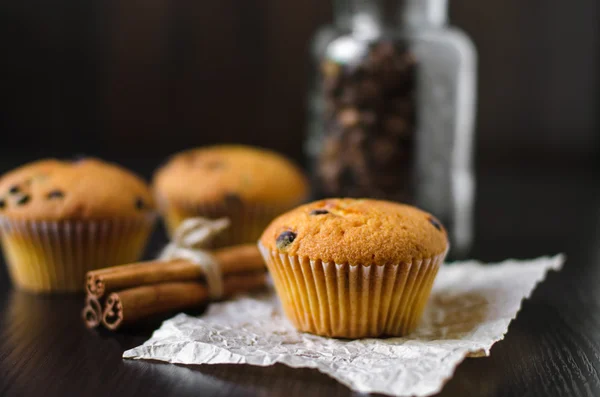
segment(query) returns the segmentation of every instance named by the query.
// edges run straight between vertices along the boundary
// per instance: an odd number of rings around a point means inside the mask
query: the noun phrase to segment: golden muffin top
[[[151,192],[147,184],[140,178],[123,168],[94,158],[87,158],[74,161],[62,161],[54,159],[41,160],[20,167],[0,177],[0,216],[37,220],[88,219],[100,219],[125,217],[134,217],[151,214],[155,207]]]
[[[276,218],[263,233],[260,242],[265,248],[282,254],[341,264],[360,265],[399,263],[429,258],[445,253],[448,248],[448,239],[446,231],[439,221],[430,214],[411,206],[385,201],[366,199],[326,199],[301,206]]]
[[[154,180],[154,189],[158,198],[176,202],[195,202],[199,203],[220,201],[232,195],[242,200],[255,203],[291,206],[302,202],[308,194],[308,186],[307,179],[298,167],[282,156],[269,150],[238,145],[222,145],[189,150],[173,156],[166,165],[157,171]]]

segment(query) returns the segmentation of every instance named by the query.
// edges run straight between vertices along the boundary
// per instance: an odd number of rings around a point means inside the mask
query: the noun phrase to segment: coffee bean
[[[381,96],[382,88],[378,82],[374,80],[367,80],[362,82],[359,88],[360,95],[363,101],[372,102],[376,100]]]
[[[18,194],[21,190],[19,186],[18,185],[14,185],[9,189],[9,193],[12,194]]]
[[[393,116],[388,118],[384,122],[384,130],[391,135],[398,136],[408,135],[408,127],[406,122],[404,118],[397,116]]]
[[[323,109],[324,115],[326,119],[330,119],[330,118],[335,116],[335,113],[337,109],[337,105],[335,101],[331,100],[326,100],[324,104]]]
[[[396,49],[394,43],[390,41],[382,41],[376,48],[380,55],[386,57],[393,57],[396,53]]]
[[[64,197],[64,193],[60,190],[54,190],[50,192],[46,195],[47,199],[55,199],[62,198]]]
[[[325,158],[334,158],[341,153],[342,147],[340,140],[338,139],[327,138],[323,146],[322,156]]]
[[[339,98],[339,102],[341,106],[354,106],[360,104],[358,92],[354,86],[347,86],[342,88],[343,90]]]
[[[374,65],[380,65],[386,58],[390,58],[394,56],[396,52],[393,43],[386,41],[380,41],[382,42],[373,43],[371,46],[368,57],[371,64]]]
[[[291,231],[284,231],[277,237],[276,241],[276,245],[279,250],[284,250],[290,245],[293,243],[297,236],[297,234]]]
[[[398,147],[393,140],[385,137],[374,139],[371,144],[372,160],[377,164],[389,164],[393,159],[398,157],[400,151]]]
[[[360,120],[359,113],[354,109],[347,109],[339,113],[338,118],[339,122],[345,127],[348,127],[356,125],[359,121]]]
[[[428,219],[431,224],[439,231],[442,231],[443,227],[440,222],[436,219],[432,217],[429,217]]]
[[[389,101],[387,105],[390,111],[399,116],[406,117],[410,115],[414,112],[414,105],[413,101],[408,98],[400,98]]]
[[[135,208],[138,210],[144,210],[146,207],[145,201],[142,198],[138,197],[135,201]]]
[[[23,195],[16,201],[17,205],[23,205],[27,204],[30,200],[30,196],[28,195]]]
[[[363,144],[367,137],[367,135],[362,128],[356,128],[349,131],[348,130],[347,137],[347,142],[350,147],[350,149],[356,149],[360,150]]]
[[[339,97],[342,94],[343,90],[343,86],[340,82],[339,79],[327,79],[323,82],[323,86],[325,91],[328,95],[335,97]]]
[[[360,121],[364,124],[368,126],[374,126],[377,122],[378,118],[376,113],[372,111],[365,111],[360,113]]]
[[[323,182],[324,182],[323,187],[329,194],[327,195],[333,195],[339,188],[340,176],[342,172],[343,168],[343,164],[340,164],[340,162],[333,161],[325,162],[320,162],[319,175]]]
[[[329,214],[329,211],[321,209],[317,209],[313,210],[308,214],[313,215],[322,215]]]
[[[412,174],[416,109],[415,87],[417,79],[418,65],[417,60],[406,43],[392,40],[380,40],[370,44],[366,56],[348,65],[325,60],[321,71],[324,88],[322,92],[325,108],[322,113],[324,133],[322,146],[315,169],[319,179],[318,196],[376,196],[393,200],[401,196],[412,202]]]

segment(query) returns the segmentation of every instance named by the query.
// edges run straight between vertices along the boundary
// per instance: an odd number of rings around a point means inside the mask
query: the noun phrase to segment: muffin
[[[153,186],[159,209],[165,220],[168,232],[172,235],[177,226],[186,218],[199,216],[212,219],[228,216],[232,225],[214,241],[214,248],[245,243],[255,243],[264,229],[273,218],[305,201],[308,194],[308,181],[299,168],[282,156],[268,150],[238,145],[223,145],[196,149],[183,152],[172,157],[155,175]]]
[[[0,236],[10,275],[15,285],[23,289],[36,292],[67,292],[83,290],[86,271],[132,262],[138,259],[144,248],[155,219],[155,206],[149,187],[141,179],[120,167],[94,159],[85,159],[73,162],[50,159],[28,164],[6,174],[0,178]]]
[[[384,201],[363,199],[326,199],[301,206],[275,219],[262,234],[259,244],[286,314],[298,330],[331,337],[354,338],[406,335],[416,328],[431,290],[434,279],[448,251],[448,239],[446,231],[439,221],[431,215],[411,206]]]

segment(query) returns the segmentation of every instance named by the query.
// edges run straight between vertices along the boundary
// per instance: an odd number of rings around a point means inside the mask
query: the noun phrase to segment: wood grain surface
[[[545,254],[567,253],[567,262],[562,272],[552,274],[536,290],[512,324],[505,339],[494,346],[490,357],[464,360],[440,396],[600,396],[600,210],[599,174],[589,168],[568,168],[562,163],[548,167],[531,167],[500,171],[483,170],[479,174],[477,216],[477,239],[473,257],[493,261],[510,257],[527,258]],[[280,365],[264,368],[241,365],[223,365],[188,367],[157,363],[121,360],[122,352],[145,341],[157,324],[149,324],[114,334],[86,330],[79,318],[83,300],[81,296],[54,297],[34,296],[11,289],[3,266],[0,275],[0,396],[111,396],[286,396],[340,396],[357,395],[328,377],[312,370],[297,370]],[[160,230],[154,237],[150,252],[156,251],[164,240]]]

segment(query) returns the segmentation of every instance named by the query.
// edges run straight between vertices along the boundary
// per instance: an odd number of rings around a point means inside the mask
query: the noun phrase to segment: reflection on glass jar
[[[475,51],[470,41],[462,32],[446,26],[446,0],[412,0],[396,1],[394,17],[387,21],[382,18],[382,2],[374,0],[337,0],[335,25],[322,29],[316,36],[314,49],[316,77],[310,98],[309,136],[307,145],[316,197],[372,197],[411,203],[430,211],[443,220],[450,230],[454,256],[464,254],[471,244],[474,179],[471,163],[475,98]]]

